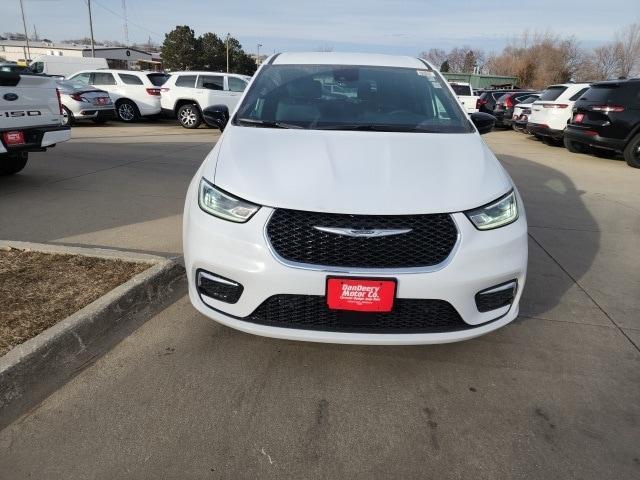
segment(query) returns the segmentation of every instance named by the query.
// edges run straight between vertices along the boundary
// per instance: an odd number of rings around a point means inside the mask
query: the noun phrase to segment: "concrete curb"
[[[0,357],[0,430],[29,410],[114,346],[155,314],[186,293],[185,270],[176,260],[153,255],[98,249],[6,241],[0,241],[0,247],[54,253],[83,255],[150,264],[150,268],[140,273],[72,315]]]

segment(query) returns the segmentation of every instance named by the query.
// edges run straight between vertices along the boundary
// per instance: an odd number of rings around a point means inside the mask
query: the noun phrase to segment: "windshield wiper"
[[[298,125],[282,122],[248,118],[238,118],[237,123],[250,125],[258,127],[272,128],[295,129],[300,129],[305,128]]]
[[[411,132],[434,133],[438,133],[440,131],[423,128],[419,126],[396,125],[392,124],[337,124],[333,125],[314,126],[313,129],[324,130],[339,130],[362,131],[376,131],[399,132]]]

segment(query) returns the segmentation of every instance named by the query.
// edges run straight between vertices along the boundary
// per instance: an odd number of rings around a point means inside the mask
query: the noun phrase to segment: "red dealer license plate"
[[[378,279],[344,278],[329,277],[327,281],[326,296],[328,308],[335,310],[345,310],[367,312],[388,312],[392,310],[396,292],[396,285],[397,283],[395,279]]]
[[[21,131],[11,131],[7,132],[4,132],[3,135],[6,145],[21,145],[25,143],[24,133]]]

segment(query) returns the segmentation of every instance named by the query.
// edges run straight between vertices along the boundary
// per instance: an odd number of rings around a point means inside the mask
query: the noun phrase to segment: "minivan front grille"
[[[409,299],[399,298],[395,300],[393,311],[384,313],[358,312],[334,310],[329,309],[324,296],[280,294],[268,298],[250,315],[240,320],[268,326],[275,327],[325,331],[363,333],[436,333],[457,331],[476,328],[464,322],[459,314],[451,304],[443,300],[431,299]]]
[[[356,268],[412,268],[438,265],[450,255],[457,241],[458,232],[450,214],[396,215],[357,215],[322,213],[283,209],[277,209],[270,218],[266,230],[268,239],[275,253],[284,260],[295,263],[331,267]],[[336,233],[335,229],[352,230],[364,236],[352,236]],[[367,236],[367,232],[381,232],[382,236]],[[335,230],[329,232],[315,227]]]

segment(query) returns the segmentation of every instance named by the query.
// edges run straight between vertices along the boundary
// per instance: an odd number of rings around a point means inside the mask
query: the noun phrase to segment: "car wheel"
[[[23,169],[26,165],[28,160],[28,152],[18,153],[4,154],[0,155],[0,176],[11,175],[17,173]]]
[[[185,104],[178,109],[177,116],[178,121],[182,127],[189,129],[194,129],[199,127],[202,122],[202,117],[198,108],[196,104]]]
[[[74,119],[73,115],[70,110],[67,109],[67,107],[63,106],[62,117],[62,125],[65,126],[70,126],[74,124]]]
[[[121,121],[129,123],[135,122],[139,119],[140,115],[137,107],[133,101],[127,100],[122,100],[117,104],[116,111],[118,117]]]
[[[563,141],[565,147],[569,152],[574,153],[580,154],[589,152],[589,148],[586,144],[569,139],[565,137]]]
[[[624,158],[629,166],[636,168],[640,168],[640,134],[638,134],[633,137],[624,150],[623,154]]]

